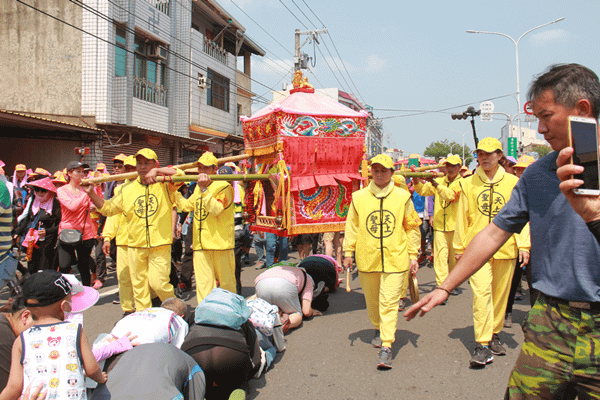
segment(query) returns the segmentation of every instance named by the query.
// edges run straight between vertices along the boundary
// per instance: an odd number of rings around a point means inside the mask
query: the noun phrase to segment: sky
[[[481,101],[492,100],[495,111],[513,116],[517,113],[517,87],[515,46],[509,38],[490,34],[468,34],[466,30],[473,30],[504,33],[516,40],[528,30],[563,17],[562,21],[531,31],[520,40],[518,48],[522,126],[537,129],[537,122],[528,123],[522,110],[530,81],[553,63],[579,63],[600,74],[600,24],[598,20],[600,0],[550,1],[481,0],[477,1],[410,1],[254,0],[217,0],[246,30],[246,34],[266,51],[266,57],[253,57],[252,78],[260,83],[253,82],[252,91],[263,98],[272,99],[271,89],[281,90],[283,81],[291,82],[292,77],[295,29],[308,30],[327,28],[329,34],[319,35],[319,49],[314,49],[310,42],[301,49],[311,57],[316,56],[316,65],[304,73],[315,88],[337,87],[353,94],[363,103],[373,107],[375,117],[381,119],[384,125],[384,146],[400,149],[406,153],[422,153],[431,142],[447,139],[462,143],[464,133],[465,144],[475,148],[469,120],[451,120],[451,113],[462,113],[469,105],[479,109]],[[508,119],[505,115],[497,114],[490,123],[474,118],[478,139],[489,136],[500,138],[501,129]],[[255,103],[254,110],[262,108],[265,103]]]

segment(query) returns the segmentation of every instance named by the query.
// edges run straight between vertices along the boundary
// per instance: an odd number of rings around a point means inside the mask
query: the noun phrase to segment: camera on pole
[[[481,110],[476,110],[473,106],[469,106],[463,113],[455,113],[451,114],[451,118],[454,120],[458,119],[459,120],[466,119],[471,116],[471,123],[473,131],[475,146],[476,148],[478,145],[478,139],[476,135],[476,133],[474,121],[474,117],[479,115],[481,114]]]

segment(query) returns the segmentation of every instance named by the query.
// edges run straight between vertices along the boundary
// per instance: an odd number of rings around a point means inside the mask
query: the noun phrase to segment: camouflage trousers
[[[524,343],[511,375],[504,399],[581,399],[600,399],[600,310],[591,310],[571,307],[548,297],[541,293],[523,325]]]

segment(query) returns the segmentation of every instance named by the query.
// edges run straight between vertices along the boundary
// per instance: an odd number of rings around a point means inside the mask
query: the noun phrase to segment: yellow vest
[[[374,183],[372,182],[369,186],[352,194],[352,201],[348,214],[345,227],[344,250],[347,257],[355,252],[357,266],[360,272],[375,272],[396,273],[408,270],[410,259],[416,259],[420,242],[420,232],[418,227],[421,223],[410,197],[410,193],[395,186],[392,182],[378,194],[374,194]]]
[[[435,196],[434,214],[433,225],[433,229],[437,231],[451,232],[455,230],[457,212],[461,189],[460,182],[462,179],[458,174],[453,181],[449,183],[447,177],[434,179],[438,185],[436,189],[431,182],[423,184],[417,179],[414,180],[414,187],[416,192],[422,196]]]
[[[453,245],[457,254],[462,254],[472,238],[487,226],[509,200],[513,189],[519,179],[515,176],[507,173],[500,165],[491,182],[487,177],[484,171],[479,167],[473,175],[461,180],[461,195],[458,206],[457,219],[454,236]],[[518,253],[515,235],[512,235],[504,245],[494,254],[493,258],[500,259],[517,259]]]
[[[233,187],[228,183],[224,181],[213,181],[203,194],[197,185],[193,194],[187,199],[183,199],[181,206],[182,210],[186,212],[194,211],[193,230],[193,250],[225,250],[234,249],[235,242],[234,223],[234,208],[233,197],[234,199]]]
[[[98,211],[107,216],[115,215],[122,212],[125,216],[127,224],[128,241],[127,246],[134,248],[152,248],[172,244],[173,230],[173,206],[178,186],[172,183],[142,185],[139,178],[133,181],[122,185],[122,190],[112,198],[104,203],[103,207]],[[177,175],[183,175],[183,171],[178,170]]]

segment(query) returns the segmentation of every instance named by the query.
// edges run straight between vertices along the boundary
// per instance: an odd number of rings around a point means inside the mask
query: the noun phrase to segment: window
[[[115,58],[115,76],[120,77],[126,76],[126,54],[127,56],[126,47],[126,37],[125,28],[116,25],[116,35]]]
[[[207,92],[207,104],[220,109],[229,113],[229,92],[230,80],[227,78],[207,68],[207,77],[209,81],[209,84]]]
[[[143,37],[136,35],[134,46],[135,53],[134,62],[134,95],[143,100],[166,106],[166,67],[156,54],[159,44],[154,42],[149,41]]]

